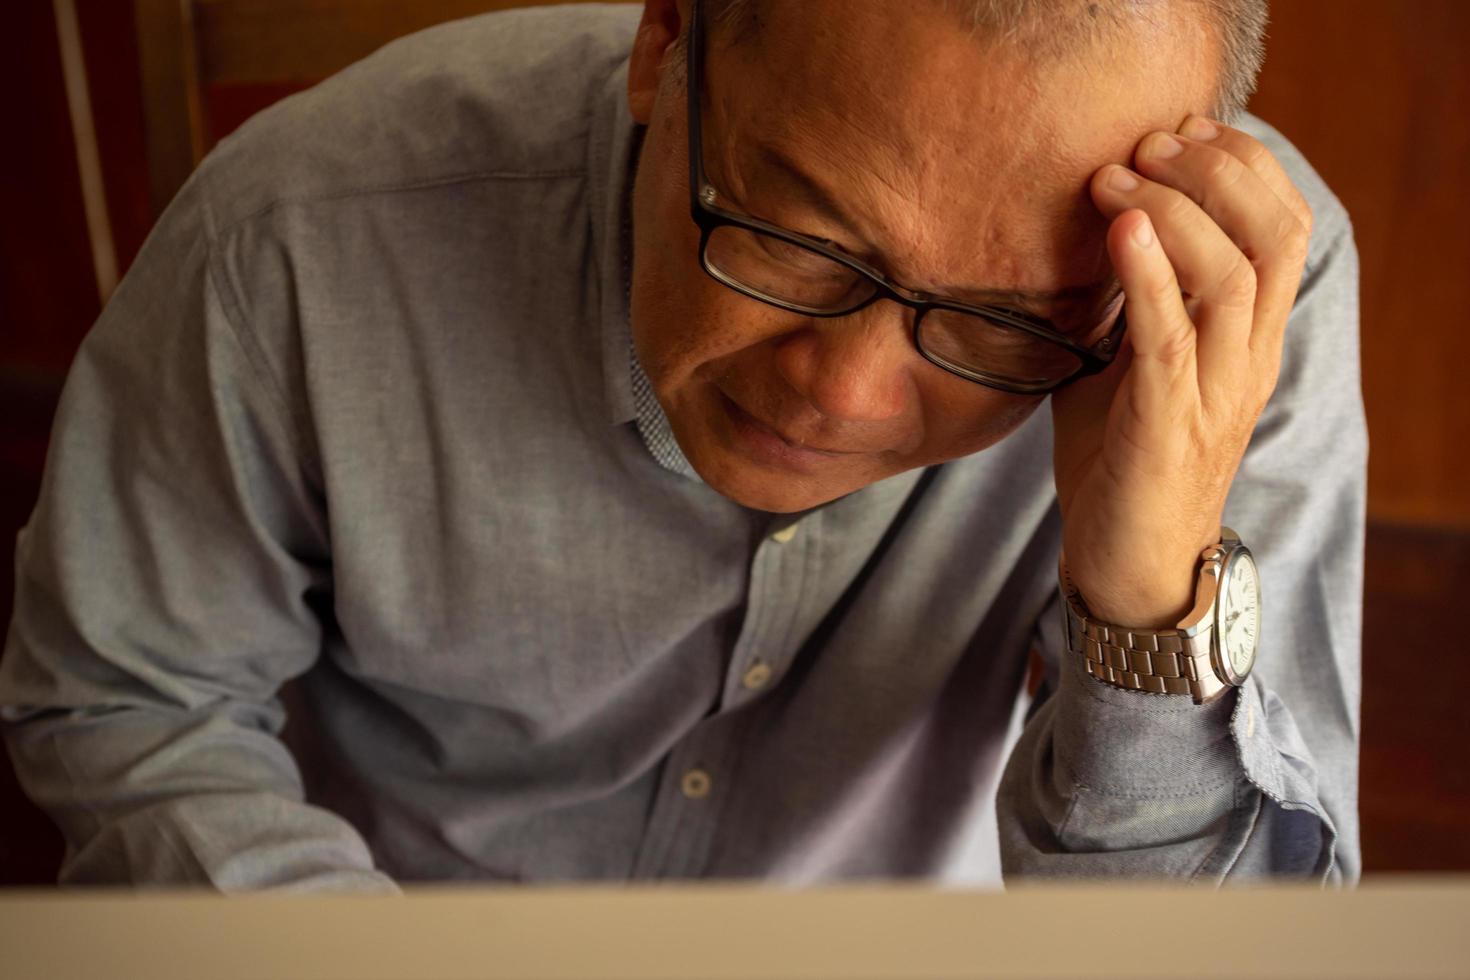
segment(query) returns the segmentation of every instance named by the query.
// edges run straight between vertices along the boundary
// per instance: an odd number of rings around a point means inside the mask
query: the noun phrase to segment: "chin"
[[[705,445],[686,452],[686,457],[705,484],[728,499],[749,509],[772,513],[789,513],[807,510],[844,496],[892,474],[879,471],[879,467],[855,465],[856,461],[843,461],[833,464],[828,471],[798,473],[765,467],[719,448]]]
[[[769,513],[788,513],[805,510],[827,503],[890,475],[888,454],[817,454],[794,451],[770,436],[752,432],[722,407],[724,399],[707,390],[672,401],[666,412],[672,432],[690,465],[710,488],[744,507]]]
[[[757,474],[732,473],[720,470],[707,474],[695,466],[704,482],[723,496],[749,509],[772,513],[792,513],[810,509],[843,496],[861,487],[844,485],[826,486],[806,480],[779,481]]]

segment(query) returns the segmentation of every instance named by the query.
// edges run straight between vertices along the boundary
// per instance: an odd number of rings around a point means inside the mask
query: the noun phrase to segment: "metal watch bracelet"
[[[1209,658],[1209,631],[1191,638],[1178,629],[1146,630],[1120,628],[1092,621],[1080,594],[1068,577],[1064,558],[1059,564],[1059,579],[1064,600],[1062,613],[1069,650],[1082,656],[1086,672],[1098,681],[1126,690],[1163,695],[1189,695],[1196,704],[1210,703],[1231,687],[1216,675]]]

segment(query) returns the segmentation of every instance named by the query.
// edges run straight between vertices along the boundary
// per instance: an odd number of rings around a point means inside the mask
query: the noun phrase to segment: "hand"
[[[1177,135],[1150,133],[1134,152],[1134,170],[1111,164],[1094,173],[1089,190],[1097,206],[1111,222],[1106,246],[1126,297],[1127,339],[1115,363],[1104,373],[1075,383],[1052,396],[1056,440],[1054,464],[1070,576],[1096,618],[1118,625],[1153,629],[1176,625],[1192,606],[1199,552],[1217,541],[1226,497],[1260,413],[1275,385],[1286,326],[1304,266],[1312,220],[1310,209],[1273,156],[1255,138],[1217,123],[1191,116]]]

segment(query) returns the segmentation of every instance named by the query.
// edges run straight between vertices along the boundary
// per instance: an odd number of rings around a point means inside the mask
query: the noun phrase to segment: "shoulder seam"
[[[297,461],[319,486],[322,478],[318,462],[320,455],[314,435],[293,410],[284,385],[271,367],[269,360],[254,333],[245,326],[245,313],[234,285],[221,257],[217,255],[215,241],[209,241],[204,258],[206,274],[219,298],[223,317],[229,332],[245,356],[259,380],[263,381],[279,414],[295,435]]]
[[[317,480],[321,477],[314,460],[320,455],[312,432],[303,429],[302,421],[291,408],[284,386],[273,370],[253,331],[246,324],[248,319],[230,273],[217,248],[234,231],[283,207],[321,202],[347,200],[355,197],[411,191],[485,181],[586,179],[586,172],[582,168],[539,172],[479,171],[421,180],[371,185],[315,195],[278,198],[218,228],[212,228],[213,220],[206,221],[207,233],[205,260],[206,273],[219,297],[228,329],[260,378],[268,387],[279,411],[298,439],[298,460]],[[205,211],[213,218],[214,208],[206,206]]]

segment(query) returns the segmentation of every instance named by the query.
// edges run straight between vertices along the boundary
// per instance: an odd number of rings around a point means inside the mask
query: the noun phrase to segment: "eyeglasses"
[[[921,355],[933,364],[976,383],[1019,395],[1049,393],[1076,379],[1105,369],[1114,359],[1127,326],[1121,310],[1107,334],[1089,345],[1078,342],[1044,318],[1001,307],[972,305],[908,289],[867,264],[812,238],[722,207],[719,193],[708,181],[703,167],[700,98],[703,88],[704,37],[700,25],[700,2],[692,4],[688,57],[688,113],[691,213],[701,232],[699,254],[702,267],[713,278],[737,292],[780,309],[814,317],[833,318],[849,315],[885,298],[914,311],[912,340]]]

